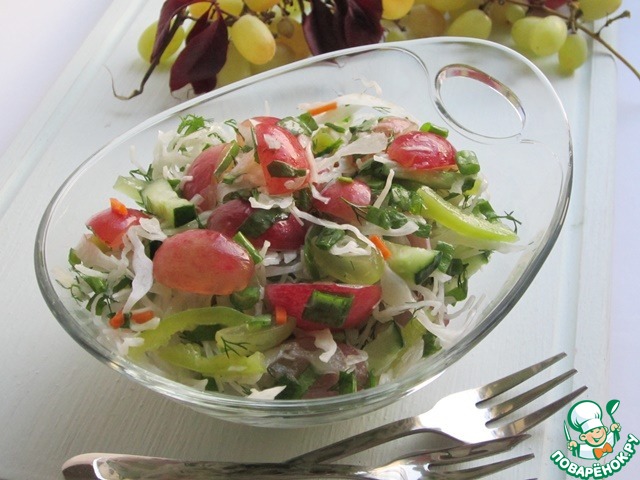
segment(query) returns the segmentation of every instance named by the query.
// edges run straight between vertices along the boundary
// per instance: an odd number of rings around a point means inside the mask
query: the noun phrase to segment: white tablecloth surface
[[[617,90],[600,92],[617,104],[617,141],[615,195],[615,228],[613,250],[612,312],[610,356],[603,360],[609,370],[610,398],[620,398],[626,419],[635,419],[635,423],[623,426],[627,432],[640,432],[640,384],[638,380],[640,327],[637,303],[640,266],[640,81],[620,64]],[[5,151],[88,34],[110,4],[109,0],[62,0],[30,3],[27,9],[23,9],[20,3],[4,1],[0,3],[0,17],[3,21],[0,30],[0,113],[0,156]],[[627,0],[624,5],[633,11],[633,19],[619,21],[617,43],[621,52],[636,65],[640,65],[640,3]],[[640,460],[615,478],[640,478]],[[20,435],[20,432],[3,431],[0,435]],[[0,246],[9,233],[1,232]],[[51,465],[54,479],[55,471],[60,465]],[[16,317],[13,321],[28,321]],[[0,479],[4,473],[0,464]],[[28,478],[26,465],[24,479]],[[51,443],[59,440],[51,437]]]

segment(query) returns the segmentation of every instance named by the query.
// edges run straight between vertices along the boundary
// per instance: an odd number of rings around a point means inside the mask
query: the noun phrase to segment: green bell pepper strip
[[[215,340],[220,352],[229,348],[233,348],[238,355],[247,356],[257,351],[264,351],[281,344],[291,335],[297,322],[291,317],[286,323],[279,325],[262,325],[245,323],[241,325],[224,328],[215,333]]]
[[[156,350],[169,342],[173,335],[179,332],[192,330],[201,325],[220,325],[228,327],[251,323],[257,321],[257,318],[243,313],[228,307],[214,306],[187,310],[170,315],[162,319],[157,328],[141,332],[139,337],[145,341],[142,345],[129,348],[129,355],[134,357],[149,351]]]
[[[474,215],[466,213],[442,198],[434,191],[428,187],[423,187],[416,191],[424,203],[424,208],[421,213],[422,216],[436,221],[445,227],[465,237],[499,242],[512,243],[518,240],[518,236],[511,230],[503,224],[496,222],[490,222],[484,219]]]
[[[255,383],[256,377],[266,373],[267,367],[264,355],[260,352],[256,352],[248,357],[237,355],[231,352],[216,355],[209,357],[204,356],[201,348],[195,344],[177,344],[158,349],[157,354],[163,360],[176,366],[200,373],[205,376],[218,378],[224,381],[236,381],[242,383]]]

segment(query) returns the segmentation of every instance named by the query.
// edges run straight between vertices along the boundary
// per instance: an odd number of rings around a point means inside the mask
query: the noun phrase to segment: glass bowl
[[[504,318],[527,289],[544,262],[560,232],[570,198],[572,171],[572,147],[567,120],[559,99],[542,73],[528,60],[508,48],[484,41],[449,38],[437,38],[363,47],[318,56],[256,76],[196,98],[151,118],[113,141],[82,164],[59,189],[46,210],[38,231],[35,248],[35,263],[40,289],[51,311],[66,331],[81,345],[102,362],[148,388],[205,413],[231,421],[255,425],[286,427],[312,425],[352,418],[387,405],[427,385],[468,352]],[[489,184],[492,203],[512,209],[521,222],[519,248],[507,254],[494,254],[490,263],[472,278],[468,292],[478,300],[466,313],[472,326],[449,348],[443,349],[392,382],[355,393],[328,398],[301,400],[255,400],[196,390],[144,369],[117,353],[114,346],[98,341],[98,330],[89,313],[56,283],[52,271],[67,264],[67,253],[85,231],[85,220],[105,206],[105,200],[114,195],[112,186],[116,176],[131,170],[130,147],[135,146],[138,162],[148,165],[159,130],[175,130],[181,116],[191,113],[218,120],[246,118],[267,113],[277,116],[293,114],[300,103],[328,101],[340,94],[363,92],[379,86],[383,98],[403,107],[419,119],[448,127],[453,146],[476,151]]]

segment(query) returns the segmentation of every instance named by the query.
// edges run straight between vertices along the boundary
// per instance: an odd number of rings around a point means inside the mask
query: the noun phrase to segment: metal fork
[[[304,464],[262,463],[248,464],[217,462],[192,462],[154,457],[102,454],[86,454],[69,459],[62,468],[66,480],[168,480],[234,480],[249,479],[253,480],[315,478],[367,479],[372,480],[431,480],[435,479],[462,480],[477,479],[503,470],[533,458],[532,454],[520,456],[469,468],[459,468],[458,464],[476,460],[510,450],[529,436],[525,434],[512,437],[409,454],[384,465],[368,468],[363,466],[335,464]]]
[[[572,369],[519,395],[492,406],[487,406],[488,401],[510,390],[565,357],[566,353],[561,353],[484,386],[452,394],[439,400],[431,410],[413,417],[399,420],[373,429],[290,459],[286,463],[290,464],[307,463],[316,463],[337,460],[390,441],[409,435],[428,432],[441,434],[461,442],[475,443],[497,438],[513,436],[525,432],[555,413],[585,391],[587,387],[583,386],[538,410],[500,426],[491,426],[497,421],[528,404],[574,375],[577,371]]]

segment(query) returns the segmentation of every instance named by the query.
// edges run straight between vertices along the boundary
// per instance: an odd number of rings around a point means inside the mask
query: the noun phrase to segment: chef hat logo
[[[569,411],[567,418],[569,424],[574,430],[582,432],[584,434],[595,428],[600,428],[604,427],[602,420],[602,409],[598,404],[592,401],[587,400],[576,403]]]

